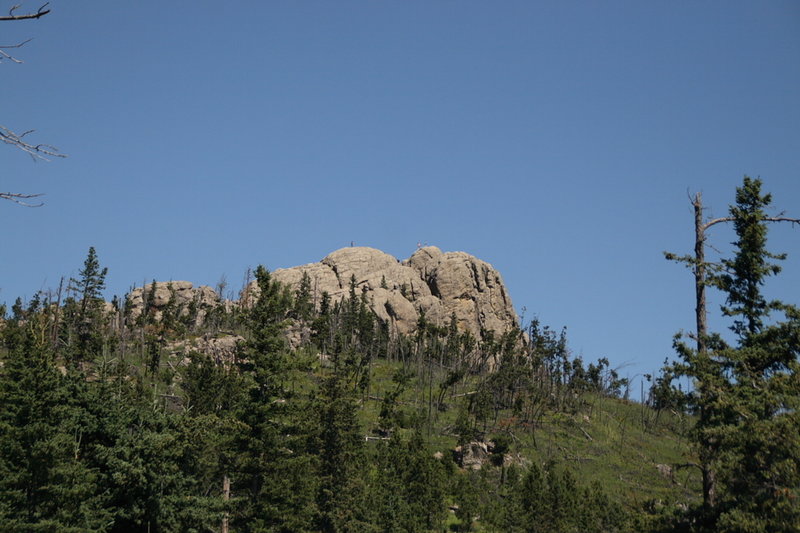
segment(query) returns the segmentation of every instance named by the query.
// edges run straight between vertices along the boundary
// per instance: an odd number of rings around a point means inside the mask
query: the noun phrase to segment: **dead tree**
[[[29,142],[27,138],[34,130],[30,130],[18,133],[5,126],[0,125],[0,141],[21,150],[29,155],[35,160],[43,160],[48,161],[50,157],[67,157],[61,153],[53,145],[39,143],[37,144]],[[12,6],[7,16],[0,16],[0,21],[12,21],[37,20],[51,12],[47,7],[50,3],[45,3],[35,12],[31,13],[17,14],[17,10],[21,8],[19,4]],[[40,197],[42,194],[33,194],[6,192],[0,192],[0,199],[8,200],[23,206],[34,207],[42,205],[41,202],[31,203],[26,200]],[[0,63],[4,60],[19,64],[23,62],[8,51],[20,48],[32,39],[28,39],[17,44],[9,45],[0,45]]]
[[[695,238],[694,255],[679,256],[668,252],[664,253],[666,259],[683,263],[692,269],[695,281],[696,308],[695,312],[696,326],[695,338],[697,349],[697,356],[702,359],[706,359],[710,357],[708,353],[708,335],[706,300],[706,287],[709,283],[707,275],[709,268],[717,269],[719,265],[707,262],[705,256],[706,232],[715,225],[735,221],[732,216],[716,218],[703,222],[703,211],[702,194],[697,192],[691,202],[694,212]],[[716,477],[711,465],[714,455],[712,443],[705,443],[700,450],[700,463],[697,467],[702,471],[703,483],[703,502],[706,509],[714,508],[716,501]],[[800,224],[800,219],[785,217],[782,213],[775,217],[766,217],[762,220],[769,222],[790,222],[794,224]],[[707,410],[705,402],[700,401],[699,423],[703,424],[712,415]],[[705,383],[696,383],[697,391],[701,397],[707,394]]]
[[[6,16],[0,16],[0,21],[18,21],[23,20],[38,19],[50,13],[50,9],[46,9],[50,2],[47,2],[38,8],[38,10],[34,13],[18,14],[14,13],[21,7],[21,4],[17,4],[13,5]]]

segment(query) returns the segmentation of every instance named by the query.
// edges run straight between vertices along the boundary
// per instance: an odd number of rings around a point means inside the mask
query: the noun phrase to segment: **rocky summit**
[[[499,335],[518,325],[518,319],[502,277],[490,264],[464,252],[443,252],[432,245],[417,250],[410,258],[402,261],[382,251],[367,247],[350,247],[334,251],[319,262],[277,270],[272,273],[274,279],[297,289],[304,274],[309,275],[315,306],[319,306],[323,292],[327,292],[334,301],[341,300],[349,294],[351,279],[355,280],[357,294],[365,292],[372,309],[378,318],[389,326],[391,332],[409,334],[415,332],[420,314],[424,312],[427,320],[437,325],[446,326],[454,315],[460,331],[468,331],[478,338],[482,338],[482,332],[493,330]],[[251,294],[255,287],[254,281],[244,292]]]
[[[501,276],[490,264],[464,252],[443,252],[432,245],[417,250],[411,257],[403,261],[377,249],[366,247],[348,247],[333,252],[319,262],[275,270],[272,275],[274,279],[288,286],[294,291],[298,289],[305,273],[309,276],[314,305],[319,309],[323,293],[327,292],[333,301],[340,301],[349,294],[352,278],[358,295],[365,293],[374,313],[393,333],[414,334],[422,312],[429,322],[439,326],[447,326],[454,315],[459,331],[468,332],[480,340],[488,330],[499,335],[518,325],[518,319]],[[157,320],[170,302],[180,307],[180,314],[185,315],[192,307],[193,323],[201,324],[208,310],[221,304],[227,307],[238,305],[248,307],[257,295],[257,286],[254,280],[242,291],[239,302],[222,302],[214,290],[207,286],[195,287],[188,281],[156,282],[133,290],[128,297],[133,318],[141,314],[146,306],[151,307]]]

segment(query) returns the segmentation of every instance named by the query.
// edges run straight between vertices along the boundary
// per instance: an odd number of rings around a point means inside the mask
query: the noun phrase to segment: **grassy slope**
[[[700,488],[700,475],[692,468],[674,469],[672,478],[662,475],[656,465],[660,464],[672,466],[691,462],[687,440],[683,437],[692,422],[685,417],[668,412],[658,413],[637,403],[585,393],[570,412],[544,414],[539,427],[523,426],[508,413],[499,413],[496,424],[487,426],[487,436],[509,431],[515,441],[511,452],[521,456],[523,463],[533,461],[543,464],[553,461],[572,469],[582,484],[599,481],[609,494],[625,505],[637,507],[648,504],[688,502],[696,498]],[[462,397],[450,400],[448,409],[436,414],[429,438],[432,449],[447,453],[457,445],[457,438],[452,431]],[[373,365],[371,396],[380,397],[395,387],[390,378],[398,365],[379,360]],[[421,411],[427,415],[427,396],[422,399],[416,383],[411,383],[401,398],[402,408],[410,413]],[[368,400],[361,412],[362,422],[367,433],[376,426],[380,401]]]

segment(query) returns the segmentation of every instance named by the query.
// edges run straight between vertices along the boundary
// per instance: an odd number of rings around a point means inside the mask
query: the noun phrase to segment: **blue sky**
[[[0,45],[35,38],[16,52],[25,64],[0,63],[4,86],[0,124],[19,131],[36,128],[35,140],[57,145],[69,158],[39,164],[8,147],[1,149],[4,191],[46,193],[45,206],[34,210],[0,203],[0,219],[5,227],[0,275],[0,302],[30,297],[38,290],[56,287],[61,276],[75,275],[91,245],[109,270],[108,297],[152,278],[215,285],[223,275],[238,290],[246,268],[262,263],[272,269],[316,261],[353,241],[406,259],[421,241],[448,251],[465,250],[493,264],[504,276],[516,307],[556,328],[566,325],[572,349],[587,360],[607,356],[627,376],[655,370],[671,352],[672,334],[693,327],[693,286],[689,272],[664,260],[661,251],[690,252],[694,233],[687,192],[702,191],[712,215],[723,216],[743,175],[762,176],[778,208],[800,217],[800,5],[796,2],[504,2],[452,1],[69,2],[53,0],[51,13],[39,21],[1,24]],[[790,253],[783,274],[765,288],[769,294],[800,304],[800,228],[773,227],[772,248]],[[728,228],[714,228],[710,241],[724,253],[733,237]]]

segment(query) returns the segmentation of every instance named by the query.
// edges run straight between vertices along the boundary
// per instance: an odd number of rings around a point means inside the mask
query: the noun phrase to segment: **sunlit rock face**
[[[444,252],[433,246],[418,249],[411,257],[401,262],[389,254],[373,248],[363,247],[350,247],[334,251],[319,262],[273,271],[272,278],[297,290],[304,274],[309,274],[313,301],[318,308],[323,292],[327,292],[333,301],[341,300],[349,294],[351,279],[355,279],[356,294],[365,294],[375,315],[389,326],[391,332],[410,334],[415,332],[421,311],[429,322],[445,327],[454,315],[459,329],[481,338],[482,332],[492,330],[499,335],[518,325],[518,319],[501,276],[490,264],[463,252]],[[242,301],[252,301],[257,291],[254,281],[243,292]]]
[[[208,311],[220,304],[220,298],[212,288],[207,286],[193,287],[193,283],[186,281],[171,281],[167,282],[157,282],[133,289],[128,296],[128,302],[131,318],[135,319],[143,313],[146,307],[156,320],[160,320],[164,311],[168,306],[172,305],[180,316],[192,315],[193,322],[197,325],[202,324]]]

